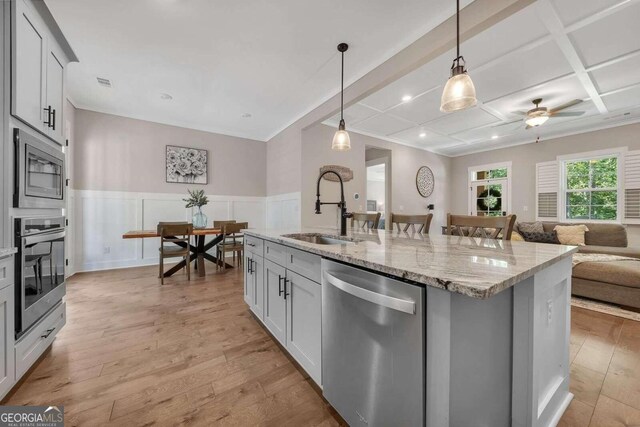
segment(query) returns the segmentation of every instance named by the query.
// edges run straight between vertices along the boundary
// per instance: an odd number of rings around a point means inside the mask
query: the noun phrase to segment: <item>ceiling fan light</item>
[[[526,119],[525,122],[528,126],[535,127],[539,126],[545,123],[549,118],[549,116],[545,115],[536,115],[538,116],[533,116]]]
[[[443,112],[451,112],[463,110],[475,106],[477,102],[475,87],[470,77],[462,67],[455,67],[460,69],[453,72],[446,84],[442,94],[440,110]]]

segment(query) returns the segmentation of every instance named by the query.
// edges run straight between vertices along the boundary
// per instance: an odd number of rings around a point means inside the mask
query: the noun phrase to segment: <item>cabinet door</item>
[[[286,347],[291,354],[302,366],[317,384],[321,385],[321,295],[321,285],[291,271],[287,271],[287,332]]]
[[[255,255],[253,257],[253,265],[252,269],[254,278],[253,283],[253,292],[251,308],[255,315],[264,321],[264,262],[263,257]]]
[[[284,281],[286,274],[285,268],[270,261],[265,258],[264,263],[264,324],[283,346],[285,346],[286,308],[283,289]]]
[[[247,305],[251,307],[253,296],[252,298],[253,284],[254,280],[250,269],[251,265],[251,260],[252,254],[249,252],[244,252],[244,299]]]
[[[46,107],[51,107],[51,112],[50,119],[51,123],[47,130],[50,137],[62,145],[64,142],[63,109],[64,101],[64,67],[61,54],[57,52],[55,48],[51,49],[54,44],[50,41],[47,59],[46,88]]]
[[[14,286],[9,286],[0,290],[0,399],[4,397],[14,384],[15,376],[14,345]]]
[[[40,21],[23,0],[18,0],[12,3],[15,7],[12,43],[12,113],[38,130],[44,132],[48,130],[43,121],[45,117],[44,107],[45,97],[46,45],[46,39],[43,26]]]

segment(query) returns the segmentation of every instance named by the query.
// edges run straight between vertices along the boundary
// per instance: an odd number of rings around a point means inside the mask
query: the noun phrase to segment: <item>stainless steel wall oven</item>
[[[58,304],[66,294],[65,279],[65,217],[15,218],[16,245],[18,249],[15,272],[16,276],[15,297],[15,320],[16,337],[20,336]]]
[[[15,127],[14,132],[15,158],[14,195],[14,207],[25,208],[64,208],[64,189],[65,185],[64,168],[65,156],[63,152],[49,145],[37,137]]]

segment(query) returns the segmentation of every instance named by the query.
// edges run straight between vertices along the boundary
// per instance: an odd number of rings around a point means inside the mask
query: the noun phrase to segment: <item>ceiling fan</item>
[[[564,110],[583,102],[582,100],[576,99],[555,108],[549,109],[546,107],[542,107],[538,104],[542,103],[542,98],[538,98],[531,101],[536,107],[526,112],[519,111],[514,113],[525,117],[526,129],[539,126],[543,124],[551,117],[566,117],[579,116],[583,115],[586,111],[561,112]]]

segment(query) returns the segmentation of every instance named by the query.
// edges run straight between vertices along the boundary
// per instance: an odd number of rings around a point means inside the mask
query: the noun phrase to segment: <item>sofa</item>
[[[574,266],[572,276],[572,293],[578,296],[640,309],[640,262],[621,260],[619,261],[609,261],[583,262]],[[640,248],[634,247],[628,247],[627,230],[622,224],[583,223],[590,229],[585,234],[585,246],[579,246],[579,253],[606,254],[640,259]],[[553,231],[556,225],[576,225],[553,222],[542,222],[544,231]]]

